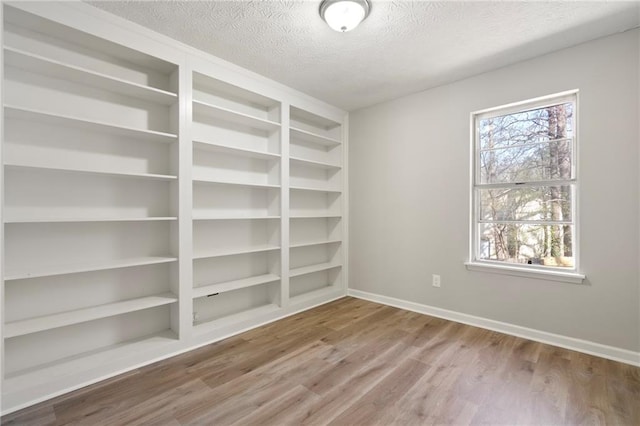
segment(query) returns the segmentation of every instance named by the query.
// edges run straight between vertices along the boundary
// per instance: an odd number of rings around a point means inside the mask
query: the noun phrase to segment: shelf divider
[[[337,244],[342,242],[342,239],[328,239],[326,240],[322,240],[314,241],[299,243],[290,244],[290,248],[296,248],[312,246],[317,245],[333,244]]]
[[[194,299],[207,296],[211,294],[220,293],[254,286],[276,281],[280,279],[280,276],[270,273],[257,276],[236,280],[201,286],[193,288],[193,297]]]
[[[62,265],[53,265],[31,268],[28,270],[16,270],[18,271],[7,270],[5,276],[5,280],[14,280],[34,278],[97,271],[149,265],[173,262],[178,259],[174,257],[164,256],[149,256],[142,257],[104,261],[73,263]]]
[[[248,149],[210,142],[197,139],[193,141],[194,148],[199,149],[222,153],[226,153],[234,155],[240,155],[252,158],[271,160],[277,160],[281,158],[281,154],[272,153],[256,150]]]
[[[222,185],[239,186],[246,187],[269,188],[280,188],[280,185],[270,184],[257,183],[241,182],[225,181],[216,179],[206,178],[202,178],[194,177],[193,180],[194,183],[198,183],[211,184]]]
[[[291,139],[292,143],[295,143],[295,140],[300,140],[308,143],[312,143],[321,145],[329,147],[333,147],[341,145],[341,141],[336,139],[321,135],[301,129],[293,127],[290,128]]]
[[[159,221],[176,221],[178,217],[164,217],[159,216],[155,217],[95,217],[93,218],[89,217],[67,218],[62,217],[58,218],[35,217],[29,218],[28,217],[22,218],[11,218],[3,220],[5,224],[48,223],[76,223],[99,222],[136,222]]]
[[[289,158],[292,163],[296,163],[307,166],[316,168],[325,169],[338,169],[336,170],[342,169],[342,166],[334,164],[319,161],[311,160],[306,159],[298,157],[290,156]]]
[[[136,178],[156,180],[165,180],[169,181],[176,180],[178,176],[160,174],[138,173],[128,173],[113,171],[94,170],[77,168],[63,167],[57,167],[45,165],[5,162],[5,167],[9,169],[25,169],[42,170],[54,172],[69,173],[91,174],[103,176],[129,178]]]
[[[269,304],[254,308],[213,320],[199,322],[194,324],[194,332],[199,335],[214,331],[226,327],[235,325],[244,321],[253,321],[263,316],[275,313],[281,309],[277,304]]]
[[[280,250],[280,246],[268,246],[264,245],[266,246],[252,247],[241,249],[233,249],[226,251],[214,251],[207,253],[202,253],[198,254],[194,253],[193,259],[204,259],[218,257],[230,256],[234,255],[256,253],[270,251]]]
[[[333,262],[328,262],[326,263],[316,264],[292,269],[288,272],[290,277],[295,277],[300,276],[331,269],[343,267],[341,263]]]
[[[5,324],[4,333],[4,338],[10,338],[81,323],[99,319],[160,306],[177,302],[177,297],[171,293],[164,293],[162,294],[143,297],[107,304],[75,310],[10,322]]]
[[[193,109],[194,115],[200,114],[235,124],[241,125],[268,132],[275,131],[281,127],[279,123],[235,111],[208,103],[196,100],[193,100]]]
[[[342,193],[342,190],[338,189],[319,188],[300,186],[295,186],[291,185],[289,186],[290,190],[303,191],[319,192],[332,193]]]
[[[203,221],[226,220],[272,220],[279,219],[282,217],[278,215],[267,216],[265,215],[260,216],[259,214],[255,216],[193,216],[193,221]]]
[[[79,117],[70,116],[12,105],[4,105],[6,118],[20,119],[35,122],[40,122],[53,125],[72,127],[92,131],[96,131],[134,139],[167,143],[175,142],[177,139],[177,135],[164,132],[121,126],[116,124],[90,120]]]

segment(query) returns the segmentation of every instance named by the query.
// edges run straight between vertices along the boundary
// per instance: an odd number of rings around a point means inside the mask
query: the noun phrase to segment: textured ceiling
[[[261,0],[254,1],[91,1],[93,5],[345,109],[352,110],[443,84],[596,38],[638,26],[640,15],[639,3],[615,1],[603,2],[534,2],[476,1],[468,2],[386,1],[374,0],[370,16],[353,32],[337,33],[330,29],[318,15],[319,1]]]

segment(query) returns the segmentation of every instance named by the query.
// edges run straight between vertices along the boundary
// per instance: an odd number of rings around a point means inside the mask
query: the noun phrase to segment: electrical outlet
[[[433,274],[432,277],[432,286],[435,287],[441,287],[441,279],[440,275]]]

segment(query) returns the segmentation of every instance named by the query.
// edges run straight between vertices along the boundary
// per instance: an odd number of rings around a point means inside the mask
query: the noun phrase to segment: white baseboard
[[[640,353],[597,343],[515,325],[444,309],[358,290],[348,289],[348,295],[354,297],[402,309],[432,316],[452,321],[486,329],[576,351],[616,361],[640,367]]]

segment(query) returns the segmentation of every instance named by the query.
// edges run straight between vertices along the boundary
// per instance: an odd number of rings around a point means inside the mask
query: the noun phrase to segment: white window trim
[[[579,189],[579,151],[577,142],[579,138],[579,111],[579,93],[577,89],[555,94],[473,112],[470,115],[470,142],[471,146],[470,165],[470,185],[469,210],[470,214],[469,227],[469,259],[465,264],[466,269],[471,271],[492,273],[552,281],[582,284],[587,277],[580,272],[580,253],[578,201]],[[502,262],[476,259],[476,228],[477,206],[475,195],[477,137],[475,125],[476,120],[493,115],[498,111],[502,114],[509,114],[525,110],[541,108],[566,101],[575,101],[574,108],[575,119],[574,136],[574,180],[575,190],[573,196],[574,247],[573,247],[575,267],[571,270],[549,267],[542,267],[535,265],[506,264]]]
[[[466,269],[470,271],[483,272],[537,279],[552,281],[564,282],[578,284],[582,284],[586,277],[585,275],[576,272],[562,271],[556,269],[550,268],[544,270],[531,267],[531,266],[522,267],[503,264],[493,264],[489,261],[474,261],[472,262],[465,262]]]

